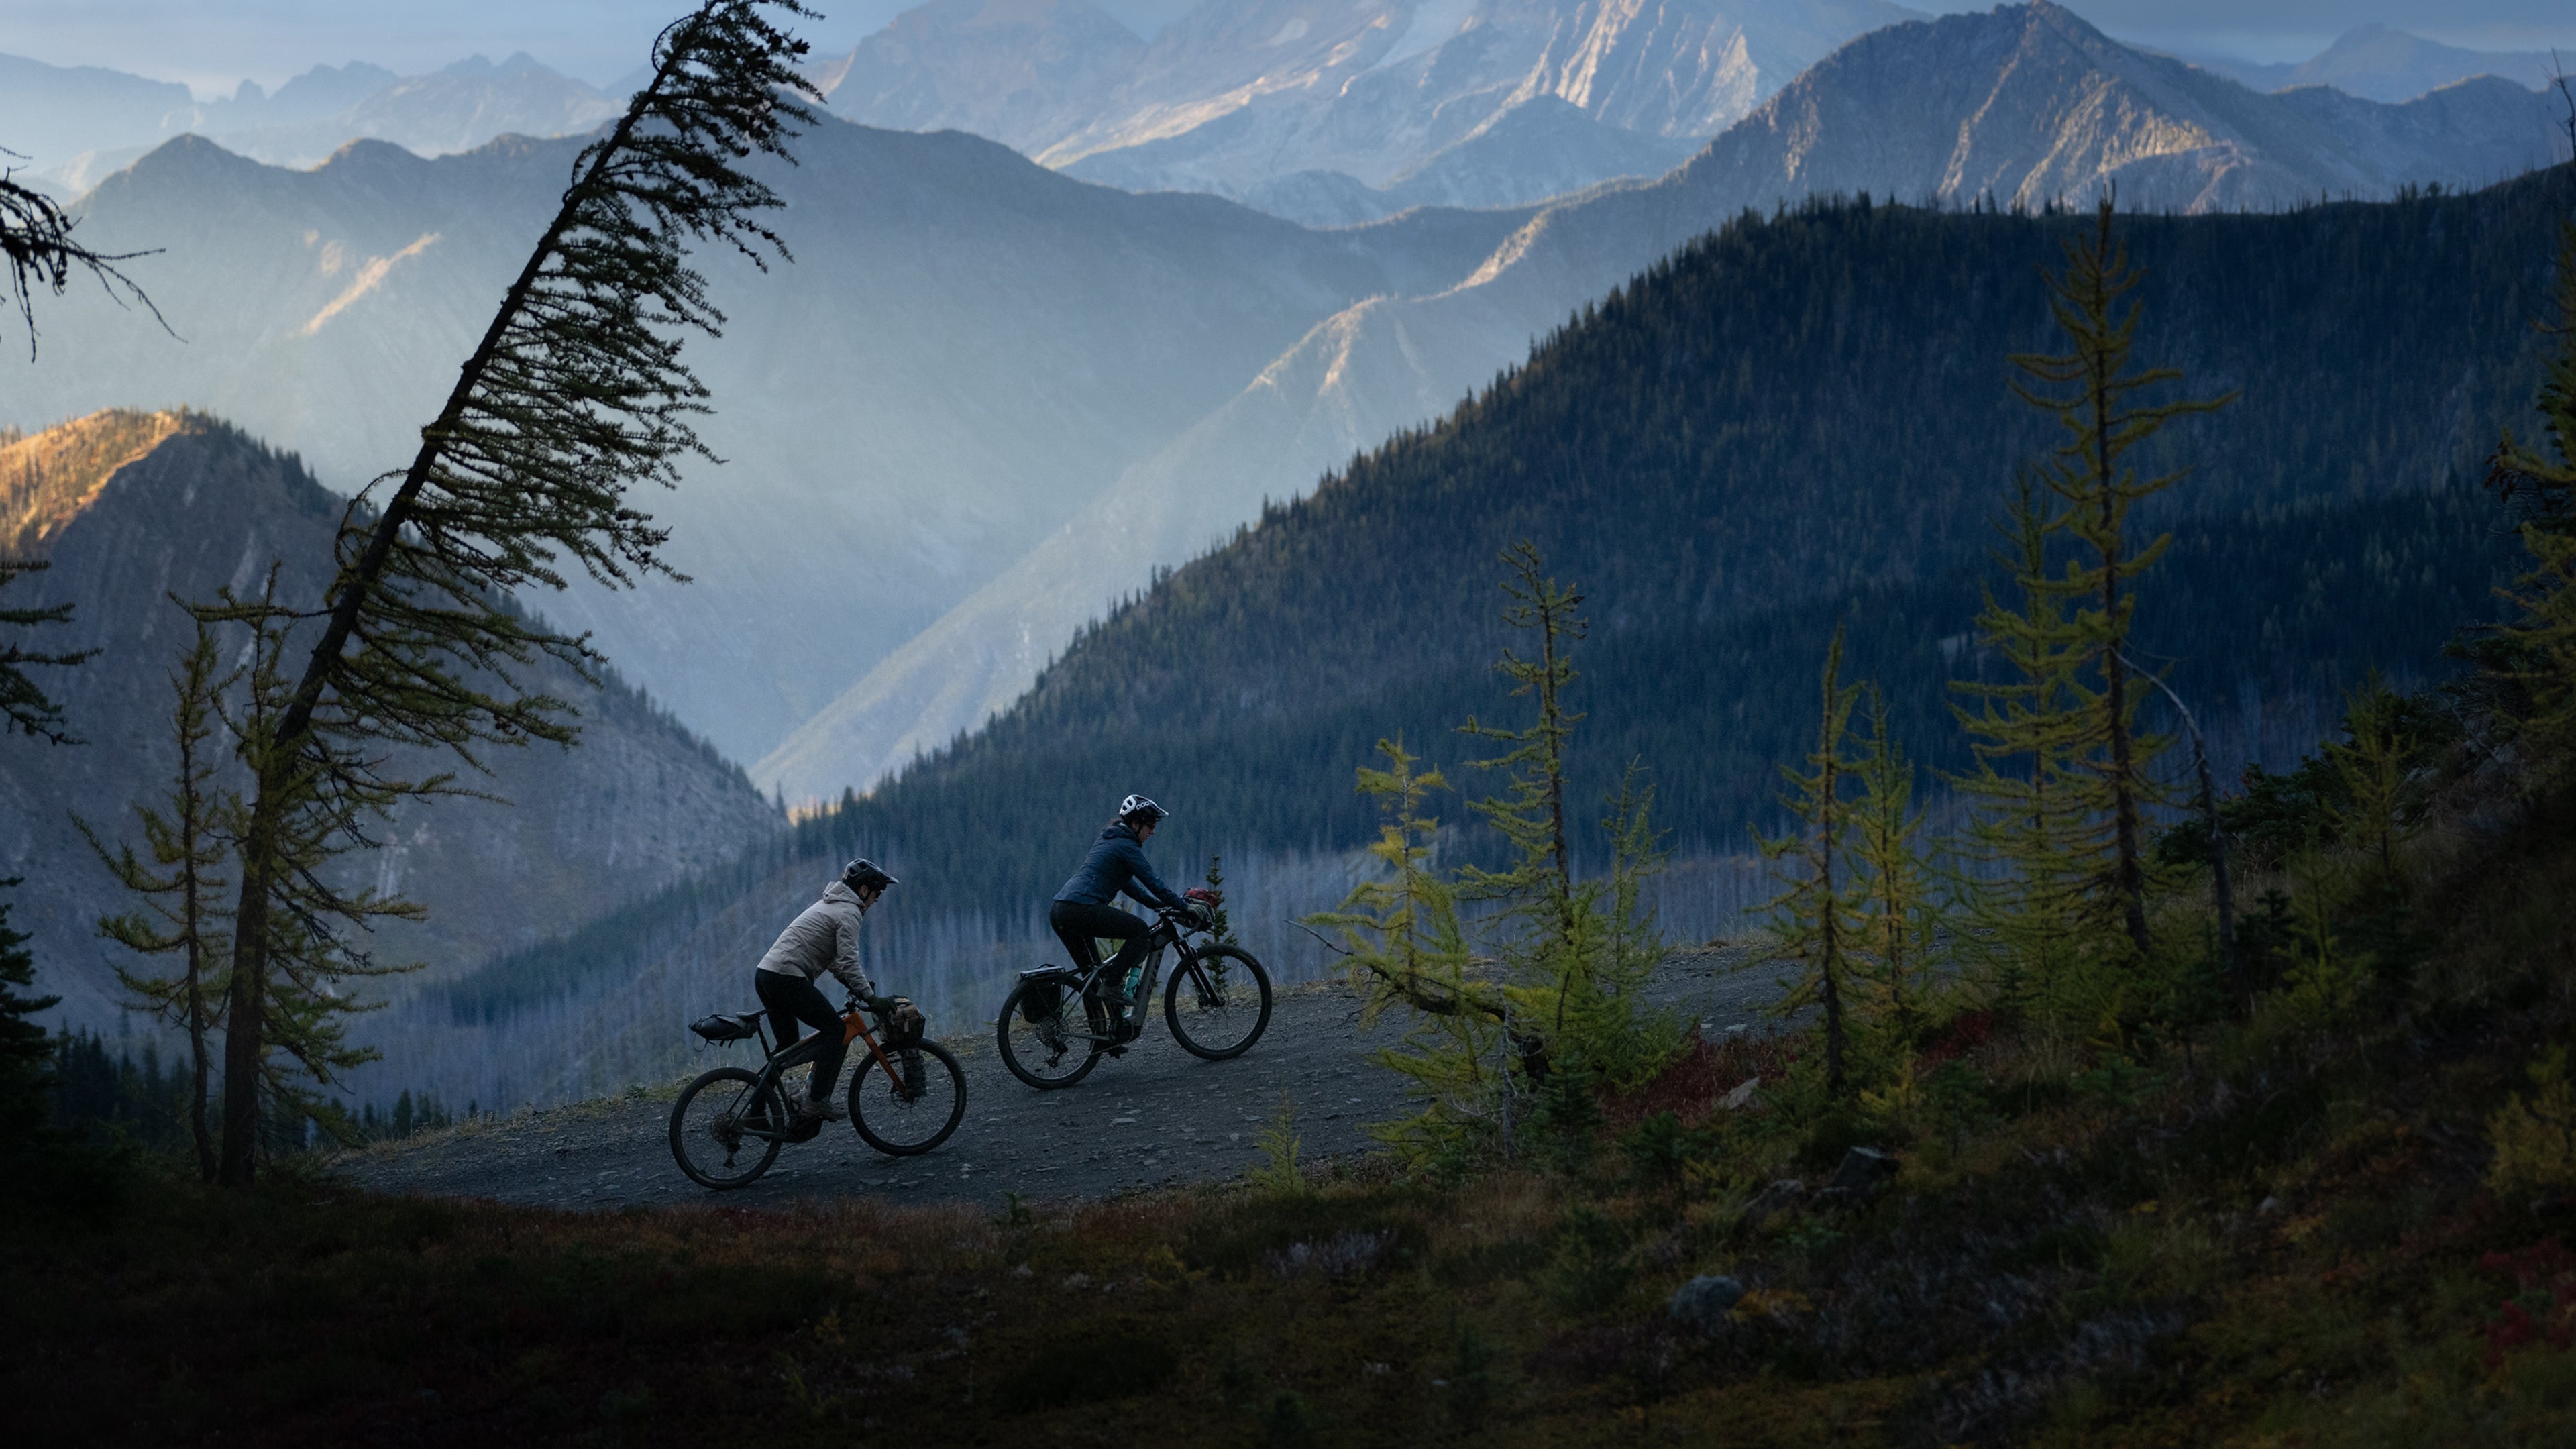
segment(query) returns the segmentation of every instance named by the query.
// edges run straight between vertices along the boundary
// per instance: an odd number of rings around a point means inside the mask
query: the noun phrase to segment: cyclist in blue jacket
[[[1122,892],[1141,904],[1188,912],[1192,908],[1154,873],[1141,848],[1169,812],[1145,796],[1130,793],[1120,805],[1115,819],[1102,829],[1079,868],[1053,898],[1049,924],[1070,953],[1077,970],[1097,965],[1095,939],[1116,939],[1124,944],[1099,984],[1099,1000],[1113,1011],[1123,1012],[1131,1003],[1124,990],[1128,974],[1142,955],[1142,942],[1151,929],[1145,921],[1110,904]]]

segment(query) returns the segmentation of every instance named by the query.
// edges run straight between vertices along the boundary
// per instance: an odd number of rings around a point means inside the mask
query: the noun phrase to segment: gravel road
[[[931,1026],[960,1055],[968,1077],[966,1118],[946,1145],[923,1157],[894,1160],[871,1151],[845,1123],[809,1143],[788,1147],[765,1177],[745,1188],[714,1194],[686,1180],[671,1159],[666,1136],[672,1093],[601,1100],[475,1122],[343,1155],[333,1169],[345,1180],[374,1191],[593,1209],[700,1203],[763,1208],[850,1195],[1001,1207],[1014,1192],[1033,1202],[1094,1199],[1151,1187],[1236,1178],[1262,1160],[1256,1136],[1287,1097],[1306,1162],[1375,1150],[1365,1128],[1405,1111],[1403,1081],[1370,1058],[1405,1029],[1394,1012],[1363,1034],[1355,996],[1337,983],[1283,990],[1264,1038],[1242,1058],[1203,1062],[1174,1045],[1158,1013],[1141,1040],[1070,1090],[1037,1093],[1008,1076],[983,1025],[966,1032]],[[1700,1022],[1711,1037],[1735,1027],[1761,1032],[1760,1006],[1777,994],[1769,969],[1743,969],[1740,949],[1679,952],[1657,970],[1650,999]],[[705,1066],[757,1063],[756,1046],[704,1052]]]

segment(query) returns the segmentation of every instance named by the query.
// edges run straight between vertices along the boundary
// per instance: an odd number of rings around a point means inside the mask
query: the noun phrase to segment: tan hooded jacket
[[[758,969],[815,980],[827,971],[855,996],[873,994],[860,963],[860,933],[864,913],[857,894],[843,881],[834,880],[826,887],[820,900],[800,913],[781,934],[759,963]]]

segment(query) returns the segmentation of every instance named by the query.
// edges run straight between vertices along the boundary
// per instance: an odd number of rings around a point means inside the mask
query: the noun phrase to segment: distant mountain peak
[[[559,74],[522,49],[513,53],[497,64],[479,52],[442,68],[437,74],[462,76],[507,75],[533,70]]]

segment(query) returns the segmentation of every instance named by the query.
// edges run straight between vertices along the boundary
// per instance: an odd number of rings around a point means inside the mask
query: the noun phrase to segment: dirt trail
[[[1149,1187],[1235,1178],[1262,1160],[1257,1134],[1288,1097],[1305,1162],[1374,1150],[1365,1128],[1405,1111],[1402,1080],[1370,1058],[1404,1030],[1392,1016],[1362,1034],[1356,998],[1338,984],[1284,991],[1263,1040],[1241,1058],[1211,1064],[1182,1052],[1157,1016],[1141,1041],[1070,1090],[1036,1093],[1008,1076],[984,1027],[944,1036],[966,1068],[968,1105],[962,1126],[939,1150],[918,1158],[891,1159],[871,1151],[846,1124],[832,1124],[816,1141],[787,1148],[769,1173],[750,1187],[714,1194],[686,1180],[671,1159],[666,1135],[671,1094],[603,1100],[485,1120],[345,1155],[333,1170],[357,1186],[388,1193],[478,1198],[579,1209],[699,1203],[760,1207],[851,1195],[1002,1206],[1013,1192],[1035,1202],[1095,1199]],[[1676,953],[1655,974],[1649,999],[1702,1022],[1711,1037],[1737,1026],[1760,1032],[1759,1006],[1777,993],[1768,970],[1739,971],[1740,951]],[[706,1051],[705,1066],[756,1062],[756,1048]]]

